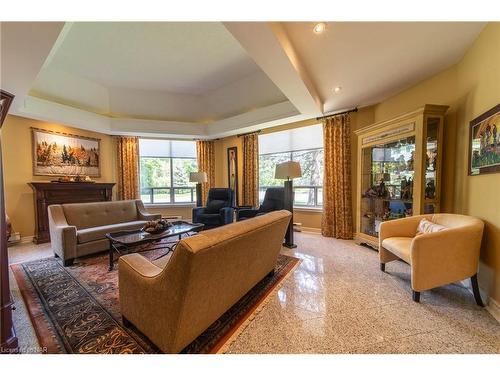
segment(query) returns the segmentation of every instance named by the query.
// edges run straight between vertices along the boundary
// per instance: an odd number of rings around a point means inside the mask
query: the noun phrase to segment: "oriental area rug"
[[[11,265],[40,344],[49,353],[87,353],[92,354],[161,353],[144,335],[134,327],[128,328],[124,327],[121,320],[118,286],[118,266],[112,271],[108,273],[108,256],[104,254],[78,260],[73,266],[63,267],[59,260],[51,258]],[[204,332],[184,349],[181,353],[223,353],[245,327],[262,308],[266,302],[279,288],[285,279],[299,263],[299,259],[284,255],[279,255],[274,274],[264,278]],[[151,260],[158,256],[158,251],[154,251],[140,253]]]

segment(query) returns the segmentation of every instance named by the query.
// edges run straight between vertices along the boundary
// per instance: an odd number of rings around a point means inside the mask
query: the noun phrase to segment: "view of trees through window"
[[[196,200],[195,183],[189,182],[189,172],[197,172],[197,159],[187,158],[155,157],[140,157],[140,170],[141,198],[144,203],[190,203]]]
[[[263,154],[259,155],[259,198],[262,203],[266,188],[274,186],[283,186],[283,180],[274,179],[275,167],[276,165],[290,160],[299,162],[302,170],[302,177],[294,180],[294,205],[299,206],[322,206],[323,164],[324,159],[322,148],[308,150]]]

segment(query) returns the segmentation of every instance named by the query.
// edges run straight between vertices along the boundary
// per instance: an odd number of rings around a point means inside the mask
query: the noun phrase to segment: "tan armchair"
[[[483,306],[477,282],[477,273],[484,223],[479,219],[469,216],[454,214],[432,214],[430,215],[420,215],[384,222],[380,225],[379,238],[379,256],[381,270],[385,272],[385,264],[394,260],[401,259],[411,266],[411,284],[413,292],[413,300],[418,303],[420,299],[420,292],[465,279],[470,277],[475,300],[478,305]],[[438,232],[416,235],[418,224],[424,218],[448,228]]]

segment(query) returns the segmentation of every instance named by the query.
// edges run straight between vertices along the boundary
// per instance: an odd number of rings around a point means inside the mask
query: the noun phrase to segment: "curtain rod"
[[[256,130],[258,131],[249,132],[247,133],[237,134],[237,138],[238,137],[254,134],[257,134],[261,132],[261,130]]]
[[[358,108],[356,106],[355,108],[348,110],[340,112],[334,113],[329,114],[321,117],[317,117],[316,120],[321,120],[332,117],[339,115],[345,114],[353,112],[357,112],[358,110]]]

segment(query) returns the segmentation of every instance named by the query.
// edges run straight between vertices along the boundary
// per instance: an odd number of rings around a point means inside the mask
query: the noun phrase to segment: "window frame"
[[[292,208],[299,210],[322,210],[324,205],[318,205],[318,190],[323,188],[323,183],[320,185],[293,185],[294,195],[296,188],[314,189],[314,205],[303,205],[294,203]],[[288,154],[289,156],[288,161],[294,161],[293,156],[294,153],[303,152],[322,150],[323,152],[323,158],[324,156],[324,147],[316,147],[318,148],[313,148],[296,150],[283,152],[267,153],[259,154],[259,177],[260,175],[260,157],[265,156],[283,154]],[[274,186],[265,186],[260,184],[260,177],[259,179],[259,193],[262,188],[266,189]],[[324,164],[324,158],[323,160],[323,166]],[[323,181],[323,176],[322,177],[322,183]],[[260,200],[259,198],[259,203],[261,203]]]
[[[190,207],[196,205],[196,186],[174,186],[174,166],[173,159],[190,160],[194,160],[197,165],[197,158],[164,156],[141,156],[139,153],[139,188],[141,199],[144,194],[142,194],[143,189],[149,189],[150,202],[143,202],[145,206],[151,207],[156,206],[162,207],[169,206],[188,206]],[[141,162],[142,158],[157,159],[169,159],[170,161],[169,165],[170,171],[170,186],[156,187],[142,187]],[[175,191],[179,189],[185,189],[190,190],[191,196],[191,201],[187,202],[175,202]],[[169,202],[154,202],[154,189],[161,189],[168,190]],[[165,140],[172,141],[169,139],[163,139]]]

